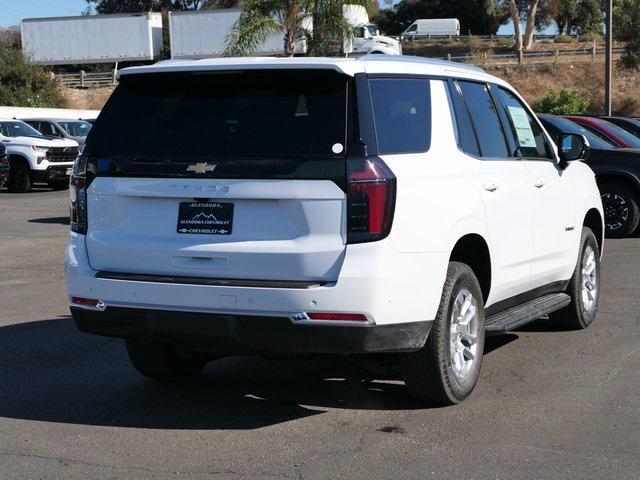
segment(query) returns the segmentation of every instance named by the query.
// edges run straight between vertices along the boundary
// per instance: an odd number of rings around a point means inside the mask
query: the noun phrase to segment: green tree
[[[269,35],[283,33],[283,49],[286,56],[293,56],[297,41],[304,38],[308,40],[312,50],[316,55],[329,38],[351,39],[354,33],[353,28],[342,14],[342,0],[246,0],[242,5],[242,10],[240,16],[226,37],[225,56],[235,56],[246,55],[254,52]],[[366,6],[370,0],[352,0],[349,4],[358,4]],[[314,29],[309,29],[312,24]]]
[[[584,35],[590,33],[602,34],[603,18],[602,0],[580,0],[577,6],[576,12],[575,29],[577,34]]]
[[[602,0],[547,0],[541,2],[537,15],[536,22],[536,28],[543,28],[548,27],[552,23],[556,23],[559,35],[577,33],[581,35],[590,34],[601,34],[603,21],[603,7]]]
[[[51,78],[44,68],[30,63],[24,56],[20,49],[0,45],[0,105],[13,106],[46,107],[66,107],[66,102],[59,89],[55,80]]]
[[[558,34],[570,34],[575,23],[577,14],[577,8],[578,4],[577,0],[551,0],[552,15],[557,27]]]
[[[536,21],[536,27],[540,29],[546,28],[555,23],[559,35],[570,34],[574,27],[577,14],[578,0],[548,0],[540,5]]]
[[[626,42],[625,52],[619,62],[622,67],[632,69],[638,69],[640,66],[640,0],[616,0],[614,4],[613,15],[614,34],[617,39]]]

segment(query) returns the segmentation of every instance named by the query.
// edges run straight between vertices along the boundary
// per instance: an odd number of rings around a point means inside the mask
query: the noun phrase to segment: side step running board
[[[489,317],[485,321],[485,331],[488,335],[506,332],[522,326],[543,316],[566,306],[570,303],[571,299],[566,293],[557,293],[555,294],[550,294],[495,314]]]

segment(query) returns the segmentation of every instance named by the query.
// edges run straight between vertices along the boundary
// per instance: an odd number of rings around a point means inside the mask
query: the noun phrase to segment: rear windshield
[[[194,158],[275,157],[304,155],[335,156],[343,155],[346,142],[347,90],[348,78],[333,71],[306,70],[286,71],[263,70],[239,72],[148,74],[123,76],[121,82],[103,110],[89,137],[85,155],[126,157],[132,159],[154,159],[187,161]]]

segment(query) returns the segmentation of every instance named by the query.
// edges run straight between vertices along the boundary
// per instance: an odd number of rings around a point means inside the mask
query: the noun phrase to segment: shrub
[[[583,95],[580,91],[573,89],[563,89],[558,92],[554,90],[550,90],[547,95],[535,101],[532,106],[535,112],[561,115],[570,114],[583,114],[590,107],[590,100]]]
[[[40,107],[66,107],[66,102],[59,89],[57,84],[44,68],[33,64],[26,60],[20,49],[0,45],[0,105],[11,106]]]
[[[513,38],[498,38],[496,41],[497,45],[501,47],[510,47],[514,45],[514,41]]]
[[[559,35],[554,38],[554,43],[572,43],[576,40],[574,38],[569,35]]]
[[[594,32],[589,32],[582,35],[580,36],[580,40],[584,42],[594,42],[598,43],[602,41],[602,36],[600,33]]]
[[[420,45],[435,45],[439,43],[438,40],[434,39],[425,38],[421,38],[421,39],[415,41]]]

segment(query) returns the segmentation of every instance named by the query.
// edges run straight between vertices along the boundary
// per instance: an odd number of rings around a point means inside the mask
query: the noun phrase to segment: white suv
[[[38,182],[45,183],[57,190],[67,188],[73,164],[79,153],[79,145],[77,141],[43,135],[25,122],[14,119],[0,119],[0,141],[5,145],[10,164],[10,172],[7,186],[10,192],[26,193],[30,191],[34,183]]]
[[[125,339],[131,362],[144,376],[159,380],[186,379],[200,372],[208,361],[230,353],[250,355],[396,353],[409,391],[420,399],[446,404],[455,403],[469,395],[479,376],[485,335],[510,330],[547,314],[571,328],[585,328],[593,321],[598,308],[603,227],[602,206],[592,171],[579,160],[588,147],[582,135],[563,135],[560,156],[531,110],[508,84],[475,67],[423,59],[377,55],[354,59],[223,59],[169,62],[120,70],[120,83],[98,118],[71,178],[72,230],[66,255],[66,275],[72,315],[81,331]]]

